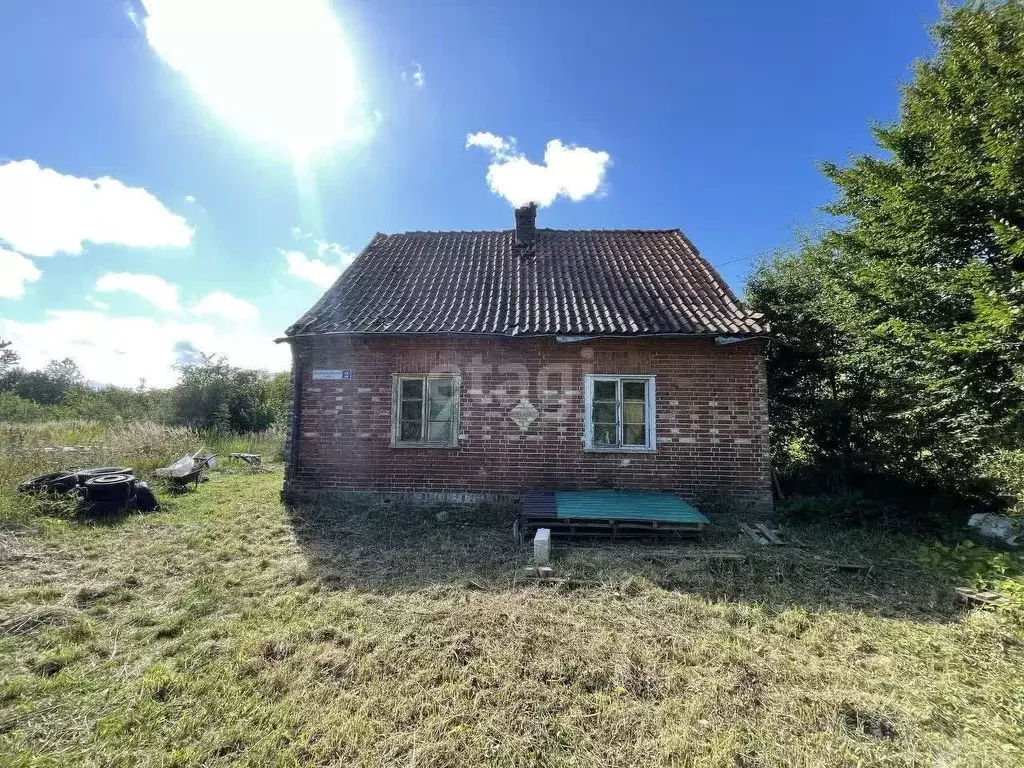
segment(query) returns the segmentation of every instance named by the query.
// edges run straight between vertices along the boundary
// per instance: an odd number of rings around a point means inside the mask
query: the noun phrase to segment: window
[[[655,381],[653,376],[631,376],[587,375],[585,379],[585,405],[586,413],[585,436],[585,447],[589,450],[635,451],[656,450],[654,425]]]
[[[457,442],[459,377],[447,375],[395,375],[393,386],[392,423],[392,446],[455,447]]]

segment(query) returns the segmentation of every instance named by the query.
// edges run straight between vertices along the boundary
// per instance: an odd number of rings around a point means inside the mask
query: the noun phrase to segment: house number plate
[[[313,380],[353,380],[353,371],[349,369],[332,370],[327,369],[315,369],[312,373]]]

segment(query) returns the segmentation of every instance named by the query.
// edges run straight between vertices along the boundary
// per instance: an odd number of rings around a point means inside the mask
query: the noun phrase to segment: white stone
[[[539,528],[534,539],[534,559],[537,566],[546,565],[550,562],[551,543],[550,529],[544,528]]]
[[[527,399],[523,398],[518,404],[511,409],[510,414],[512,421],[518,425],[521,430],[525,431],[537,418],[540,412]]]
[[[997,540],[1010,547],[1018,548],[1024,540],[1024,524],[1004,516],[986,513],[973,514],[969,519],[968,527],[973,528],[983,537]]]

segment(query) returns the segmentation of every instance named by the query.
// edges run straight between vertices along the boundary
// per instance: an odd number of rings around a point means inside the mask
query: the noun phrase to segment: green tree
[[[982,458],[1000,447],[1018,445],[1024,432],[1024,4],[1019,0],[972,2],[946,10],[935,30],[937,54],[916,66],[914,78],[903,90],[899,122],[874,129],[881,154],[857,157],[845,166],[826,164],[823,171],[837,185],[837,199],[828,209],[842,224],[792,253],[760,266],[747,286],[750,303],[772,321],[780,336],[770,355],[771,399],[781,464],[803,463],[818,475],[846,483],[865,475],[884,476],[915,487],[966,490],[977,477]]]
[[[223,356],[203,355],[199,362],[177,366],[180,376],[179,384],[169,393],[169,408],[172,421],[188,426],[223,431],[259,431],[271,427],[275,420],[275,411],[271,395],[271,377],[266,372],[231,366]]]
[[[287,371],[272,373],[266,383],[267,391],[267,402],[274,415],[274,424],[284,429],[291,400],[291,373]]]
[[[0,337],[0,391],[4,391],[10,389],[20,360],[20,356],[13,348],[13,342]]]
[[[69,395],[86,387],[86,382],[83,374],[73,359],[65,358],[61,360],[51,360],[42,371],[16,371],[11,388],[15,395],[43,405],[55,405],[63,403]]]

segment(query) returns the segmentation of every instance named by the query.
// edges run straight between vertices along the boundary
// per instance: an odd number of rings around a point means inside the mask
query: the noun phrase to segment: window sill
[[[657,448],[641,447],[635,447],[615,446],[613,447],[583,447],[584,452],[617,454],[621,453],[628,454],[658,454]]]
[[[452,450],[460,448],[458,444],[419,443],[398,443],[392,442],[389,447],[393,449],[431,449]]]

